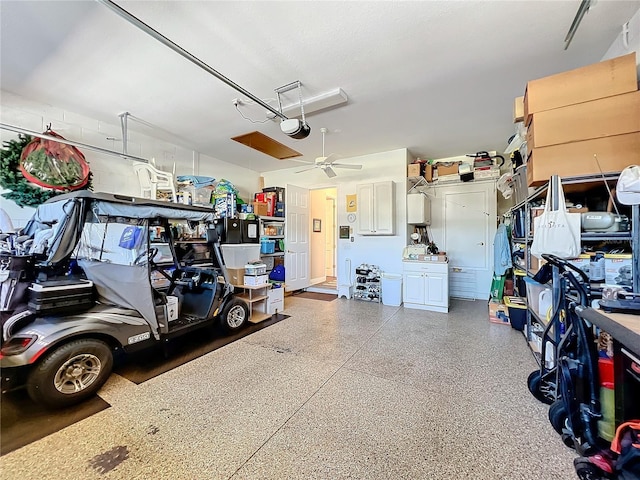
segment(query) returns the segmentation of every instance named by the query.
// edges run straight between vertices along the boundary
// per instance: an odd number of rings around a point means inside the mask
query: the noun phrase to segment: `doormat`
[[[303,293],[295,294],[295,297],[311,299],[315,300],[330,301],[336,300],[338,298],[337,294],[330,294],[311,292],[301,292]]]
[[[239,331],[230,335],[225,333],[220,327],[199,329],[172,340],[164,345],[164,351],[160,348],[138,352],[128,356],[122,364],[114,368],[114,372],[134,383],[139,384],[215,350],[289,317],[289,315],[275,314],[270,318],[255,324],[249,323]]]
[[[32,401],[25,390],[17,390],[3,394],[0,409],[0,455],[4,455],[67,427],[111,406],[98,396],[94,396],[79,404],[62,409],[48,410]]]

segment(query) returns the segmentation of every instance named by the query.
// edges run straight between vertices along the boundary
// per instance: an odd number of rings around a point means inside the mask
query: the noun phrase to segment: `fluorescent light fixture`
[[[340,88],[336,88],[336,89],[302,100],[304,108],[305,115],[337,107],[348,103],[348,95]],[[298,101],[289,105],[283,106],[282,111],[283,114],[290,118],[301,117],[300,104]],[[271,112],[266,115],[270,118],[276,117]]]

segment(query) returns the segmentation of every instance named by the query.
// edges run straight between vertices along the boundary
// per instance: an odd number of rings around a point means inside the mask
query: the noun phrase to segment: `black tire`
[[[564,404],[563,400],[556,400],[549,408],[548,416],[549,420],[555,431],[559,434],[563,434],[563,429],[565,428],[567,419],[568,418],[567,411]]]
[[[249,316],[249,309],[247,304],[241,299],[234,297],[227,301],[220,315],[220,323],[223,329],[229,332],[234,332],[244,327],[248,320]]]
[[[30,397],[36,402],[54,408],[60,408],[78,403],[94,395],[105,382],[111,373],[113,362],[113,357],[111,349],[105,342],[94,339],[79,339],[65,344],[49,352],[45,356],[30,373],[27,384],[27,390]]]
[[[541,384],[541,374],[540,370],[536,370],[531,373],[528,378],[527,383],[529,390],[536,399],[543,403],[547,404],[551,404],[553,401],[540,390]]]

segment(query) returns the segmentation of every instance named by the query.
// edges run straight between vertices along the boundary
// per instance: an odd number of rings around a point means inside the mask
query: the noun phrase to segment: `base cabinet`
[[[447,313],[449,306],[449,291],[448,264],[444,263],[411,261],[403,261],[403,301],[405,308],[413,308]]]

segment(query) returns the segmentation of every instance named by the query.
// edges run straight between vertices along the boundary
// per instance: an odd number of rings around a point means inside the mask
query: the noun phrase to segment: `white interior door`
[[[497,209],[495,182],[471,182],[462,184],[445,185],[433,188],[432,207],[432,222],[431,231],[438,247],[447,253],[450,269],[451,295],[474,298],[487,298],[490,290],[493,271],[493,238],[495,234]]]
[[[285,245],[286,249],[285,260],[285,284],[288,291],[303,289],[310,286],[310,224],[309,220],[310,208],[310,200],[309,189],[287,184],[286,189],[286,202],[285,206],[286,216],[286,232]]]

